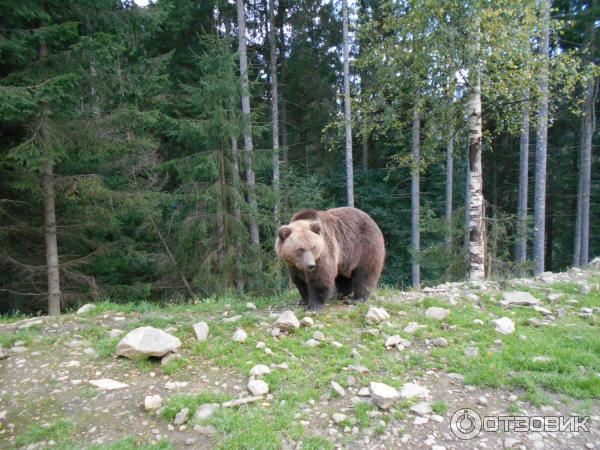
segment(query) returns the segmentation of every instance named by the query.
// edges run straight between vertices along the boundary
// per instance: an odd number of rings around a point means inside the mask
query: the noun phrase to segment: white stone
[[[161,358],[161,365],[167,365],[171,362],[182,358],[181,354],[177,353],[170,353]]]
[[[162,405],[162,399],[160,395],[148,395],[150,396],[146,396],[144,402],[144,406],[145,410],[155,410],[159,409]]]
[[[130,332],[121,340],[117,346],[117,355],[126,357],[132,359],[142,359],[152,356],[157,357],[161,357],[170,352],[173,352],[181,346],[181,341],[176,337],[156,328],[147,326],[134,329]]]
[[[313,348],[318,346],[321,342],[318,340],[311,338],[312,339],[308,339],[305,343],[306,346]]]
[[[480,319],[474,319],[473,322],[474,324],[479,325],[484,325],[484,322]]]
[[[447,318],[450,314],[450,311],[447,309],[439,307],[431,307],[426,310],[425,314],[428,319],[443,320]]]
[[[419,416],[417,417],[416,417],[413,423],[415,426],[423,425],[429,422],[429,419],[425,417],[421,417]]]
[[[432,344],[437,347],[447,347],[448,345],[448,344],[447,340],[443,337],[437,337],[432,340]]]
[[[485,396],[481,396],[479,397],[478,398],[478,404],[483,406],[487,406],[488,405],[488,401],[486,397]]]
[[[109,337],[114,338],[118,337],[124,333],[124,331],[119,329],[111,329],[111,331],[109,333]]]
[[[512,334],[515,330],[515,324],[510,318],[506,317],[501,317],[503,318],[493,320],[492,322],[495,326],[496,331],[502,334]]]
[[[368,311],[365,317],[366,322],[370,324],[377,324],[390,318],[389,313],[385,309],[371,306]]]
[[[300,322],[303,327],[312,327],[314,324],[314,320],[310,317],[306,316],[308,317],[304,317]]]
[[[186,382],[170,381],[165,383],[165,389],[170,390],[187,387],[187,385],[190,383]]]
[[[342,397],[345,397],[346,393],[345,389],[335,381],[331,381],[331,385],[332,389]]]
[[[424,399],[429,397],[429,389],[414,383],[405,383],[402,387],[400,392],[400,396],[404,398],[413,398],[415,397],[424,398]]]
[[[76,314],[78,315],[82,315],[87,313],[90,312],[96,308],[96,305],[94,304],[89,303],[82,306],[77,310]]]
[[[255,379],[251,379],[248,383],[247,387],[250,392],[251,392],[253,396],[266,395],[269,391],[269,387],[267,383],[261,380]]]
[[[372,402],[377,406],[382,409],[388,409],[399,399],[400,395],[398,391],[394,388],[390,386],[383,383],[371,382],[369,386]]]
[[[195,324],[194,323],[193,328],[195,333],[198,340],[199,341],[205,341],[208,339],[209,333],[210,332],[208,324],[205,322],[199,322]]]
[[[89,383],[98,388],[105,390],[114,390],[129,387],[129,385],[112,379],[106,378],[92,380],[90,380]]]
[[[251,302],[247,302],[246,304],[246,308],[250,310],[256,310],[257,308],[255,304]]]
[[[403,330],[403,332],[409,334],[413,334],[417,332],[421,327],[417,322],[409,322]]]
[[[300,327],[300,323],[293,311],[287,310],[280,314],[275,323],[274,327],[278,328],[282,331],[286,332],[290,332]]]
[[[258,377],[266,375],[271,373],[271,369],[267,366],[263,364],[258,364],[251,368],[249,375],[252,377]]]
[[[332,419],[334,423],[338,424],[346,420],[347,418],[348,417],[344,414],[340,413],[335,413],[332,415]]]
[[[248,336],[247,333],[242,329],[240,328],[236,330],[232,337],[232,340],[235,342],[245,342]]]
[[[370,390],[368,387],[364,387],[360,389],[359,390],[357,394],[359,396],[364,396],[362,397],[369,396],[370,396]]]
[[[431,403],[427,402],[420,402],[410,407],[410,411],[415,413],[416,414],[421,416],[425,416],[432,413],[432,407]]]
[[[313,335],[313,339],[320,341],[325,341],[325,337],[323,333],[319,331],[316,331]]]
[[[176,415],[173,423],[176,425],[181,425],[188,421],[189,413],[189,408],[185,407],[187,408],[182,408]]]
[[[200,422],[207,419],[211,417],[214,413],[221,405],[218,403],[206,403],[208,404],[203,404],[198,407],[194,416],[194,421]]]
[[[540,300],[536,298],[528,292],[514,291],[504,292],[502,300],[501,299],[500,303],[503,307],[524,306],[531,306],[540,304]]]

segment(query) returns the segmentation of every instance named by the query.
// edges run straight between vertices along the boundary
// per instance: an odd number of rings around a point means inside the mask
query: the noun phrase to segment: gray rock
[[[351,365],[347,367],[349,368],[347,369],[352,370],[362,374],[366,374],[370,373],[370,371],[367,367],[360,365]]]
[[[413,398],[417,397],[422,398],[429,398],[429,389],[414,383],[405,383],[402,387],[400,392],[400,396],[404,398]]]
[[[348,417],[344,414],[340,413],[335,413],[332,415],[332,419],[334,423],[338,424],[346,420],[347,418]]]
[[[403,330],[403,332],[409,334],[413,334],[417,332],[421,327],[417,322],[409,322]]]
[[[109,337],[114,338],[118,337],[124,333],[124,331],[119,329],[111,329],[111,331],[109,333]]]
[[[253,396],[267,395],[269,391],[269,387],[267,383],[261,380],[255,379],[250,379],[247,386],[248,390],[252,393]]]
[[[428,319],[440,320],[444,320],[445,319],[450,315],[450,311],[447,309],[439,307],[431,307],[426,310],[425,314]]]
[[[486,397],[485,396],[481,396],[476,400],[478,400],[478,404],[482,406],[486,406],[488,405],[488,401]]]
[[[586,284],[585,284],[581,286],[580,290],[580,294],[583,295],[587,295],[591,293],[592,291],[591,286]]]
[[[200,422],[207,419],[211,417],[217,409],[221,407],[221,405],[217,403],[206,403],[208,404],[203,404],[198,407],[194,416],[194,422]]]
[[[94,304],[89,303],[82,306],[77,310],[76,314],[79,315],[83,315],[89,312],[90,312],[96,308],[96,305]]]
[[[295,314],[290,310],[286,310],[280,314],[275,323],[274,327],[278,328],[282,331],[287,332],[291,332],[300,327],[300,323]]]
[[[10,356],[8,352],[0,345],[0,360],[2,360],[8,358]]]
[[[428,415],[432,413],[432,407],[431,403],[427,402],[420,402],[410,407],[410,411],[420,416],[424,416]]]
[[[246,308],[250,310],[256,310],[257,308],[255,304],[251,302],[247,302],[246,304]]]
[[[306,347],[307,346],[313,348],[318,346],[321,342],[318,340],[311,338],[305,342]]]
[[[325,341],[325,337],[323,333],[319,331],[316,331],[313,335],[313,339],[317,340],[318,341]]]
[[[498,319],[493,320],[492,322],[495,326],[496,331],[502,334],[512,334],[515,330],[515,324],[509,317],[503,317]]]
[[[189,415],[189,408],[182,408],[176,415],[173,423],[176,425],[181,425],[188,421]]]
[[[235,342],[245,342],[248,336],[247,334],[243,329],[239,328],[233,333],[232,340]]]
[[[447,375],[449,379],[456,383],[460,383],[462,384],[464,380],[464,376],[462,374],[456,373],[448,373]]]
[[[400,397],[400,393],[394,388],[390,386],[383,383],[371,382],[369,386],[371,397],[372,402],[378,407],[385,410],[390,408]]]
[[[271,373],[271,369],[267,366],[263,364],[259,364],[252,367],[252,368],[248,374],[252,377],[260,377]]]
[[[162,407],[162,399],[160,395],[149,395],[151,396],[146,396],[144,402],[144,406],[145,410],[156,410]]]
[[[178,338],[158,329],[148,326],[134,329],[130,332],[121,340],[117,346],[117,355],[126,357],[132,359],[141,359],[151,357],[161,357],[168,353],[176,350],[181,346],[181,342]]]
[[[205,322],[199,322],[195,324],[194,323],[193,328],[195,333],[198,340],[199,341],[206,341],[208,338],[210,330],[208,324]]]
[[[531,306],[540,304],[540,300],[534,297],[529,292],[515,291],[510,291],[504,293],[501,301],[500,302],[501,306],[509,308],[515,306]]]
[[[372,324],[377,324],[386,320],[389,320],[390,316],[389,314],[385,309],[371,306],[365,315],[365,319],[367,323]]]
[[[106,378],[99,379],[91,380],[90,379],[89,383],[98,388],[105,390],[113,390],[122,389],[127,387],[130,385],[115,380]]]
[[[446,339],[442,337],[438,337],[432,340],[432,344],[437,347],[447,347],[448,345],[448,343]]]
[[[339,395],[342,397],[345,397],[346,393],[345,389],[335,381],[331,381],[331,386],[334,391]]]
[[[312,327],[314,324],[314,320],[310,317],[306,316],[308,317],[304,317],[300,322],[300,324],[304,327]]]
[[[177,353],[170,353],[161,358],[161,365],[166,365],[173,361],[177,360],[182,358],[181,354]]]

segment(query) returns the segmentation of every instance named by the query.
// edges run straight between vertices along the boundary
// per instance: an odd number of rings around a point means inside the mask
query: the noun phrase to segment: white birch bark
[[[414,107],[412,126],[412,155],[411,178],[411,226],[412,268],[412,284],[413,288],[420,289],[420,192],[420,114],[418,104]]]
[[[351,116],[350,80],[349,79],[349,40],[348,7],[347,0],[342,0],[343,20],[343,51],[344,91],[344,111],[345,133],[345,149],[346,169],[347,191],[347,198],[348,206],[353,207],[354,203],[353,168],[352,139]]]
[[[518,194],[517,221],[517,233],[515,249],[515,261],[520,264],[525,263],[527,251],[527,214],[528,202],[529,144],[530,122],[530,104],[528,98],[523,105],[521,118],[520,141],[519,183]]]
[[[273,164],[273,188],[275,197],[274,214],[275,223],[278,228],[280,222],[280,165],[279,142],[279,124],[278,89],[277,66],[277,49],[275,23],[275,13],[274,0],[268,0],[269,14],[269,28],[271,79],[271,108],[272,130]]]

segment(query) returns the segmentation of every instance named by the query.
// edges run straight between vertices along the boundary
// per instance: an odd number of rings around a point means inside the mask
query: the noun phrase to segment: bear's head
[[[317,263],[325,248],[325,241],[322,235],[322,225],[320,221],[296,220],[287,225],[282,226],[278,229],[275,247],[278,257],[287,264],[294,266],[299,270],[307,272],[315,271]]]

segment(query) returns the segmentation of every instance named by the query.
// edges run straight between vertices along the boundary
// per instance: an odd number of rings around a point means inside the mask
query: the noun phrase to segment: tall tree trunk
[[[580,154],[578,167],[579,173],[576,206],[576,219],[574,229],[574,245],[573,258],[572,262],[573,266],[578,267],[581,265],[581,227],[582,205],[582,186],[583,182],[582,171],[582,155]],[[582,122],[582,139],[583,137],[583,120]]]
[[[244,0],[237,0],[237,13],[239,40],[239,58],[242,93],[242,114],[244,122],[244,133],[243,131],[247,182],[248,190],[248,199],[250,210],[249,222],[250,226],[251,244],[260,253],[260,241],[258,224],[257,219],[258,215],[258,211],[256,195],[256,188],[255,173],[253,169],[253,148],[249,86],[247,57],[246,36],[246,28]],[[260,261],[260,255],[258,257]]]
[[[549,57],[549,32],[551,0],[542,0],[542,15],[541,20],[542,31],[540,51],[542,62],[540,69],[540,94],[538,106],[538,116],[536,138],[536,160],[534,202],[534,240],[533,244],[534,256],[534,273],[538,275],[544,272],[545,254],[545,223],[546,183],[548,108],[549,89],[548,85]]]
[[[454,139],[453,135],[450,135],[447,145],[446,152],[446,181],[445,192],[446,196],[445,201],[445,223],[446,231],[445,242],[447,250],[450,251],[452,244],[452,222],[453,200],[453,166],[454,158],[453,153],[454,143]]]
[[[584,265],[589,262],[590,218],[591,173],[592,147],[592,140],[594,131],[595,119],[595,102],[596,80],[591,75],[586,84],[586,96],[583,110],[582,125],[581,171],[580,175],[581,183],[581,237],[580,264]],[[591,55],[595,55],[595,23],[591,19],[588,28],[588,39],[589,51]],[[593,0],[591,9],[595,12],[596,0]]]
[[[48,159],[43,160],[41,169],[42,175],[42,188],[44,200],[44,226],[47,274],[48,302],[48,315],[59,315],[61,311],[61,304],[62,294],[60,284],[60,277],[59,258],[57,242],[56,211],[55,213],[55,188],[54,165],[48,155]],[[42,116],[40,124],[40,133],[41,143],[44,153],[50,153],[49,142],[50,141],[47,119],[50,111],[48,103],[43,103],[42,108]],[[48,55],[48,49],[45,42],[41,41],[39,45],[38,52],[40,61],[45,65]]]
[[[238,158],[238,147],[236,137],[231,137],[231,168],[233,191],[233,204],[234,216],[236,224],[241,224],[242,222],[240,204],[239,199],[236,197],[240,195],[240,182]],[[243,292],[244,288],[244,277],[241,260],[243,249],[239,233],[236,233],[236,248],[238,257],[236,259],[236,272],[234,276],[234,280],[238,292]]]
[[[528,196],[528,178],[529,168],[528,163],[529,159],[530,109],[529,98],[524,103],[521,118],[520,141],[519,181],[518,193],[517,228],[517,233],[515,249],[515,260],[518,264],[522,264],[526,262],[527,243],[527,218]]]
[[[273,163],[273,188],[275,197],[274,216],[276,226],[279,226],[280,222],[280,166],[279,143],[279,116],[278,93],[277,62],[277,48],[275,24],[275,15],[274,0],[269,0],[269,28],[271,79],[271,107],[272,129]]]
[[[469,253],[470,231],[470,211],[469,209],[471,193],[470,187],[471,181],[471,173],[469,167],[469,149],[467,145],[466,168],[466,173],[465,196],[465,208],[464,227],[465,231],[463,244],[465,253],[467,255],[466,259],[468,265],[470,256]]]
[[[411,223],[412,229],[411,236],[412,258],[412,284],[413,288],[420,289],[420,114],[418,101],[414,108],[412,126],[412,154],[411,177]]]
[[[349,40],[348,7],[347,0],[342,0],[343,18],[343,49],[344,105],[345,137],[346,176],[347,184],[347,198],[348,206],[353,207],[354,203],[353,168],[352,139],[350,93],[349,66]]]
[[[483,176],[482,169],[482,121],[481,98],[480,65],[480,41],[481,37],[480,24],[478,23],[470,44],[472,63],[469,72],[469,96],[467,106],[470,184],[469,186],[470,194],[468,207],[469,213],[469,278],[474,281],[484,280],[485,276],[485,254]]]

